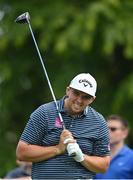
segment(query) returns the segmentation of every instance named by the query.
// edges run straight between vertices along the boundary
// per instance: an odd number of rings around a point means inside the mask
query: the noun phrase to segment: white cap
[[[75,77],[74,77],[69,86],[70,87],[78,90],[88,94],[94,97],[95,97],[95,95],[97,87],[97,83],[95,79],[88,73],[82,73],[80,74]]]

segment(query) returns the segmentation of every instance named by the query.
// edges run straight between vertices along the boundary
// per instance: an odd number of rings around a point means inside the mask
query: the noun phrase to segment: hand
[[[69,143],[67,146],[68,155],[70,156],[70,155],[74,153],[76,154],[76,156],[72,157],[76,160],[74,161],[81,162],[84,160],[84,153],[83,155],[82,151],[77,143]]]
[[[56,146],[58,150],[58,154],[63,154],[65,152],[67,144],[70,143],[74,143],[75,141],[73,137],[71,132],[67,130],[63,130],[60,136],[60,140],[58,145]]]
[[[72,139],[72,137],[68,137],[64,140],[64,144],[66,144],[66,148],[67,147],[69,143],[69,153],[68,151],[69,156],[73,157],[74,156],[76,155],[75,148],[73,148],[74,144],[75,142],[76,144],[76,140]],[[68,150],[68,149],[67,148],[67,150]],[[71,150],[70,151],[70,149],[71,149]]]

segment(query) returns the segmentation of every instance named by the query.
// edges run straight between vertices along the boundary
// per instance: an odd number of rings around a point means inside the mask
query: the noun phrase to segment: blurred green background
[[[129,120],[131,132],[127,143],[133,148],[133,134],[132,130],[133,102],[133,0],[55,0],[25,0],[21,1],[15,0],[11,1],[1,0],[0,3],[0,177],[2,177],[11,169],[16,166],[15,158],[15,151],[17,143],[24,127],[29,117],[30,113],[42,104],[52,100],[50,92],[32,40],[30,32],[27,25],[15,24],[14,21],[17,16],[27,11],[30,13],[32,27],[43,57],[45,57],[45,63],[57,100],[64,95],[66,87],[74,76],[81,72],[88,72],[94,76],[98,83],[97,99],[92,105],[94,108],[105,116],[113,113],[122,115]]]

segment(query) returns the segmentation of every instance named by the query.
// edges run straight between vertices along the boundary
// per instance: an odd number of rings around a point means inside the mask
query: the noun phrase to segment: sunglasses
[[[71,88],[74,95],[76,96],[80,96],[81,92],[78,90]],[[86,94],[88,95],[82,95],[82,99],[87,100],[91,99],[92,97],[93,99],[93,96]]]
[[[122,128],[110,127],[109,126],[110,131],[114,132],[119,129],[120,129]]]

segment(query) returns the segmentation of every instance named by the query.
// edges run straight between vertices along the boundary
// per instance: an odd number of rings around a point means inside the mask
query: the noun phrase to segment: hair
[[[128,129],[129,127],[128,121],[121,116],[115,114],[111,114],[113,115],[109,115],[106,119],[107,119],[107,122],[111,120],[115,121],[119,121],[121,123],[124,128]]]

